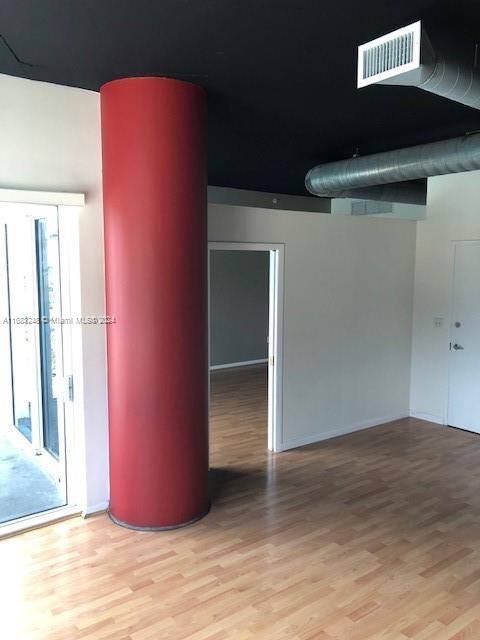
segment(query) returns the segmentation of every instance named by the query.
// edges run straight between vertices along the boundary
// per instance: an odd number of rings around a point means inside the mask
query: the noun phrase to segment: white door
[[[55,508],[66,504],[66,458],[64,410],[65,390],[63,366],[62,297],[60,278],[59,233],[59,216],[57,206],[1,204],[0,209],[0,224],[3,228],[4,251],[9,322],[9,354],[5,354],[11,365],[10,390],[11,396],[13,436],[21,436],[15,441],[26,450],[36,454],[35,461],[56,484],[56,493],[52,491],[51,500],[47,508]],[[33,500],[30,507],[36,507]]]
[[[448,415],[448,425],[480,433],[480,242],[459,242],[455,244],[454,264],[453,309],[451,334]]]

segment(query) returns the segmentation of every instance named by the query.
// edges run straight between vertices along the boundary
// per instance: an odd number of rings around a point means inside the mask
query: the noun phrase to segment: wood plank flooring
[[[252,640],[456,640],[480,638],[480,437],[414,420],[404,420],[274,456],[266,450],[266,377],[263,367],[246,370],[218,372],[212,376],[211,452],[214,502],[210,515],[193,527],[165,533],[137,533],[115,526],[103,515],[88,520],[74,519],[0,542],[0,638],[7,640]]]

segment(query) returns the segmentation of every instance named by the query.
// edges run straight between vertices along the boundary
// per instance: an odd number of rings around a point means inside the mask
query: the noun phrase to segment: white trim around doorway
[[[85,429],[83,409],[83,361],[81,324],[64,324],[62,334],[63,388],[65,413],[63,426],[65,459],[65,479],[67,490],[67,502],[65,506],[51,509],[0,524],[0,538],[76,515],[84,514],[85,494]],[[60,286],[62,303],[61,314],[63,319],[81,317],[79,239],[79,215],[85,203],[84,194],[18,190],[12,189],[0,189],[0,206],[4,205],[5,213],[12,215],[31,206],[33,213],[36,208],[41,209],[46,205],[56,207],[58,211],[59,235],[60,240],[59,247]],[[75,394],[70,392],[68,381],[72,375],[75,382]]]
[[[52,192],[36,190],[24,190],[0,188],[0,203],[6,203],[44,205],[85,207],[85,195],[82,193],[58,192]]]
[[[268,358],[268,449],[274,452],[281,452],[283,448],[283,329],[284,307],[284,271],[285,249],[284,244],[240,242],[219,242],[211,241],[209,245],[209,253],[215,250],[258,251],[269,252],[270,258],[269,281],[269,335]],[[209,343],[210,341],[210,317],[209,319]],[[209,302],[210,300],[210,281],[209,283]]]

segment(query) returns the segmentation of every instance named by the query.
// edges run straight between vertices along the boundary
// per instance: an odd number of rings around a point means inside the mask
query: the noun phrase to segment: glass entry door
[[[0,523],[20,517],[62,506],[67,503],[64,419],[64,399],[62,337],[62,312],[60,278],[59,230],[57,206],[14,205],[5,212],[0,209],[0,223],[5,243],[4,262],[0,266],[0,277],[7,287],[11,377],[12,425],[0,424]]]

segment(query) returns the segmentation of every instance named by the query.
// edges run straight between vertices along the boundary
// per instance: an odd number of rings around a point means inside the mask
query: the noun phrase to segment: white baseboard
[[[354,424],[347,427],[340,428],[303,437],[291,439],[283,442],[279,451],[284,451],[304,446],[325,440],[352,433],[357,431],[374,427],[410,417],[407,413],[402,415],[392,416],[387,416],[373,420],[363,421]]]
[[[444,426],[446,423],[443,417],[431,414],[419,412],[411,412],[411,417],[421,420],[430,422]]]
[[[91,505],[87,507],[83,510],[81,514],[83,518],[99,513],[107,511],[109,507],[109,503],[110,502],[106,501],[93,505]]]
[[[267,363],[269,359],[265,358],[261,359],[246,361],[230,363],[218,365],[214,365],[210,366],[210,370],[217,370],[245,366],[258,364]]]

